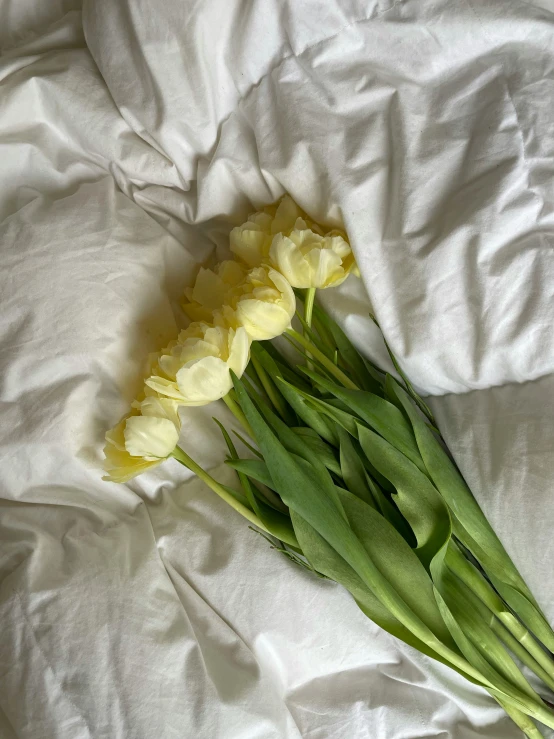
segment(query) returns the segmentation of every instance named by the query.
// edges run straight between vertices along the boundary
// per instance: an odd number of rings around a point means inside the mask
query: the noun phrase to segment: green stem
[[[316,288],[311,287],[307,289],[304,304],[304,319],[303,326],[304,324],[303,332],[306,339],[310,340],[312,318],[316,289]],[[306,360],[307,368],[313,370],[313,365],[311,361],[312,355],[307,351]]]
[[[304,319],[307,325],[311,327],[312,323],[312,319],[313,309],[316,291],[316,288],[311,287],[307,289],[306,296],[304,304]]]
[[[492,693],[490,693],[497,701],[514,723],[518,726],[528,739],[544,739],[543,735],[536,726],[531,718],[516,708]]]
[[[313,343],[306,339],[303,335],[291,328],[285,332],[297,342],[316,359],[319,361],[322,366],[343,385],[348,388],[359,390],[358,386],[323,353]]]
[[[550,689],[554,691],[554,680],[551,675],[544,669],[526,649],[523,642],[518,641],[512,634],[498,619],[493,616],[490,625],[494,632],[504,643],[509,650],[525,665],[535,673]]]
[[[452,542],[447,551],[446,562],[448,566],[461,581],[484,603],[500,622],[496,630],[501,633],[500,625],[502,625],[529,656],[522,655],[518,648],[517,652],[512,642],[504,638],[506,645],[552,689],[554,689],[554,662],[523,624],[509,611],[500,597],[488,582],[466,558],[457,546]]]
[[[233,497],[225,488],[212,477],[177,445],[171,456],[194,473],[218,495],[223,500],[250,522],[262,530],[269,534],[271,534],[256,515]]]
[[[255,439],[254,434],[250,426],[239,405],[231,396],[232,391],[222,398],[225,403],[229,409],[235,417],[241,424],[248,435],[253,439]]]

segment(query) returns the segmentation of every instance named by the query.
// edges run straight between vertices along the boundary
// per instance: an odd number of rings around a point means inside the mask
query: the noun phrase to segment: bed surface
[[[552,622],[554,618],[554,125],[554,4],[483,0],[263,0],[89,0],[0,0],[0,738],[5,739],[220,739],[516,739],[520,734],[486,694],[372,626],[340,587],[311,578],[284,559],[174,460],[124,487],[101,481],[102,434],[125,412],[136,391],[141,362],[175,335],[178,298],[199,263],[225,244],[228,229],[254,208],[288,193],[315,218],[347,227],[372,307],[404,369],[431,401],[443,433],[484,510]],[[384,353],[367,319],[368,300],[362,284],[353,277],[326,300],[354,339],[377,359]],[[211,407],[184,412],[183,446],[224,481],[224,450]]]

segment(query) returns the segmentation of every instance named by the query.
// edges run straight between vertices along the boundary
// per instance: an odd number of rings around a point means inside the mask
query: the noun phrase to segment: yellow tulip
[[[255,213],[250,215],[248,221],[242,225],[233,229],[230,234],[230,249],[235,255],[250,267],[256,267],[263,263],[267,258],[271,244],[272,236],[271,226],[272,222],[271,216],[265,213]]]
[[[104,467],[107,474],[103,479],[121,483],[125,482],[147,470],[158,465],[172,453],[178,442],[181,425],[178,413],[178,403],[167,398],[147,397],[140,403],[136,403],[132,411],[119,423],[105,435],[106,443],[104,450],[105,458]]]
[[[224,261],[212,269],[200,269],[194,287],[186,289],[187,302],[182,305],[189,316],[203,316],[203,322],[217,326],[236,329],[243,325],[252,340],[261,340],[270,339],[281,334],[289,326],[296,307],[294,294],[288,281],[278,272],[270,267],[255,267],[247,272],[245,267],[234,261]]]
[[[220,308],[224,304],[229,291],[243,281],[246,273],[246,268],[234,260],[225,260],[217,265],[214,270],[201,268],[197,276],[194,287],[185,288],[185,299],[182,305],[184,311],[192,321],[211,323],[213,311]]]
[[[339,285],[355,267],[355,261],[349,244],[339,232],[333,231],[323,236],[308,228],[295,228],[287,235],[280,233],[273,238],[269,253],[271,264],[282,273],[292,286],[298,288],[324,288]]]
[[[284,276],[275,270],[267,267],[256,267],[249,272],[243,284],[230,294],[230,306],[234,311],[237,324],[245,328],[251,340],[268,340],[280,335],[289,327],[296,308],[296,300],[291,286]]]
[[[289,195],[285,195],[279,202],[271,226],[271,232],[273,236],[279,233],[289,234],[296,226],[298,219],[305,221],[306,215],[292,199]]]
[[[246,223],[233,229],[230,234],[230,249],[241,260],[251,267],[256,267],[268,262],[269,252],[273,237],[280,232],[287,236],[295,228],[304,229],[309,227],[319,233],[319,228],[296,204],[288,194],[275,204],[265,207],[262,211],[251,214]]]
[[[232,230],[230,236],[231,251],[242,261],[251,267],[270,265],[283,274],[293,287],[310,288],[325,288],[340,284],[350,272],[359,273],[345,233],[341,230],[333,230],[325,234],[321,227],[307,216],[289,196],[285,195],[278,203],[266,207],[260,212],[250,215],[246,223]]]
[[[148,353],[141,375],[143,382],[143,386],[138,394],[137,399],[132,403],[132,407],[140,410],[141,403],[148,397],[158,397],[154,391],[144,383],[144,381],[152,375],[158,375],[163,373],[159,365],[159,361],[162,356],[169,354],[177,343],[177,340],[172,340],[166,347],[156,352]]]
[[[182,332],[171,352],[159,358],[160,374],[153,375],[146,380],[146,385],[160,395],[169,397],[186,406],[201,406],[225,396],[232,387],[231,369],[240,377],[246,368],[250,355],[250,340],[244,328],[230,328],[220,325],[215,326],[204,323],[194,323]]]

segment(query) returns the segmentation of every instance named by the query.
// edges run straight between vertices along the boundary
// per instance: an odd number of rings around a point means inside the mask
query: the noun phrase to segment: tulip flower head
[[[229,291],[245,280],[246,268],[238,262],[233,260],[227,260],[218,264],[214,270],[201,268],[197,276],[194,286],[185,289],[185,298],[182,305],[184,311],[192,321],[199,322],[212,323],[213,310],[218,310],[225,304]]]
[[[271,263],[288,281],[295,288],[325,288],[339,285],[355,267],[355,262],[349,243],[337,232],[330,232],[323,236],[303,226],[302,219],[298,219],[296,226],[288,236],[280,233],[273,238],[269,253]]]
[[[296,300],[291,286],[282,274],[269,267],[256,267],[249,272],[243,284],[236,289],[231,295],[231,306],[234,310],[237,324],[245,328],[251,340],[268,340],[280,335],[289,327],[296,308]]]
[[[250,340],[245,329],[241,327],[235,329],[203,323],[194,323],[182,332],[170,354],[161,356],[159,360],[161,375],[154,375],[146,380],[146,385],[160,395],[172,398],[182,405],[191,406],[201,406],[225,396],[232,387],[231,368],[239,378],[246,368],[250,357]]]
[[[181,425],[178,413],[178,402],[165,398],[154,397],[146,397],[141,403],[136,403],[131,413],[106,434],[105,457],[104,467],[107,474],[103,479],[116,482],[125,482],[147,470],[160,464],[173,452],[178,442]]]
[[[269,261],[269,252],[273,238],[276,234],[281,233],[288,236],[292,230],[298,227],[297,223],[300,218],[301,228],[311,227],[315,232],[319,232],[319,227],[308,219],[307,215],[297,206],[290,196],[285,195],[277,204],[265,207],[263,211],[251,214],[246,223],[233,229],[230,234],[230,249],[239,259],[250,267],[257,267]]]
[[[248,221],[239,227],[233,228],[230,234],[230,249],[237,257],[250,267],[256,267],[262,264],[267,258],[271,244],[272,238],[272,233],[271,229],[272,219],[270,215],[261,212],[250,215]]]

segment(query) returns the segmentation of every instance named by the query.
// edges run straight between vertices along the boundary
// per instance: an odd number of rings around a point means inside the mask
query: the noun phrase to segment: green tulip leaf
[[[342,387],[326,379],[309,369],[303,367],[303,372],[347,405],[353,413],[376,431],[412,461],[422,472],[427,473],[411,427],[404,415],[396,406],[383,398],[371,393]]]
[[[460,540],[478,560],[485,570],[498,591],[508,604],[547,647],[554,652],[554,634],[530,591],[482,511],[472,493],[446,452],[413,405],[407,393],[399,384],[395,382],[394,387],[396,394],[412,424],[417,443],[429,475],[453,514],[454,532]]]

